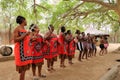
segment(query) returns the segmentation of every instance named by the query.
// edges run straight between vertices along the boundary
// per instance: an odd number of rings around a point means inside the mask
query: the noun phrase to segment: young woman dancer
[[[82,59],[84,59],[84,56],[87,60],[88,58],[88,46],[87,37],[86,37],[84,32],[82,32],[82,37],[83,49],[84,51],[83,52]]]
[[[76,33],[75,41],[77,44],[77,50],[79,50],[79,55],[78,60],[81,61],[82,61],[83,48],[82,43],[82,38],[80,34],[81,34],[80,31],[81,30],[76,30],[75,35]]]
[[[93,54],[95,56],[96,56],[97,48],[96,46],[97,42],[97,38],[98,37],[94,36],[93,35],[92,42]]]
[[[24,80],[25,79],[25,75],[26,69],[27,71],[30,67],[30,65],[29,65],[31,61],[32,56],[30,56],[32,55],[28,53],[30,52],[29,49],[29,45],[28,47],[29,43],[29,36],[30,32],[28,32],[25,30],[25,26],[27,25],[26,19],[22,16],[18,16],[16,19],[16,23],[20,24],[15,28],[13,35],[14,35],[15,48],[14,46],[14,50],[15,58],[16,67],[16,71],[18,71],[20,75],[20,79],[18,80]]]
[[[30,37],[30,46],[32,57],[32,67],[33,77],[34,79],[38,79],[39,77],[43,77],[43,78],[47,76],[41,74],[42,65],[44,64],[44,56],[42,52],[44,42],[43,38],[39,33],[39,29],[37,25],[33,24],[31,24],[29,29],[30,29],[31,32]],[[38,76],[37,78],[36,71],[36,67],[38,67]]]
[[[64,63],[65,63],[66,55],[65,41],[65,32],[66,30],[64,26],[61,27],[61,32],[60,32],[58,40],[60,44],[59,46],[59,50],[58,53],[59,51],[60,61],[60,67],[64,67],[62,68],[66,67]]]
[[[108,49],[109,44],[107,38],[107,36],[104,41],[104,45],[106,55],[108,52],[107,47]]]
[[[93,52],[92,43],[92,38],[90,34],[91,33],[87,33],[87,37],[88,49],[88,57],[92,57],[93,56]]]
[[[104,48],[105,50],[104,43],[104,37],[102,36],[101,36],[99,48],[100,46],[100,50],[101,49],[99,53],[100,56],[104,54]]]
[[[71,32],[71,30],[67,30],[66,36],[66,40],[68,44],[68,49],[67,53],[68,51],[68,56],[69,64],[73,64],[72,60],[74,56],[75,52],[75,46],[76,48],[74,38]]]
[[[58,40],[57,35],[53,33],[54,29],[54,26],[53,25],[49,25],[48,30],[49,30],[45,35],[44,37],[47,42],[49,42],[49,43],[48,47],[49,51],[47,55],[45,53],[45,57],[47,61],[47,63],[48,71],[52,71],[56,70],[53,68],[55,60],[56,61],[57,61],[58,51]]]

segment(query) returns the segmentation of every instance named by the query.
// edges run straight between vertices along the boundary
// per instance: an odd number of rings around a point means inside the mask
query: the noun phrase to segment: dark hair
[[[67,34],[70,34],[71,32],[71,30],[67,30]]]
[[[80,32],[80,30],[76,30],[75,34],[79,34]]]
[[[48,27],[49,31],[51,27],[54,27],[51,23]]]
[[[66,30],[64,26],[61,27],[61,32],[65,32]]]
[[[81,33],[84,34],[84,32]]]
[[[32,27],[36,24],[31,24],[29,28],[29,31],[30,29],[33,33],[35,31],[33,27],[33,30]]]
[[[26,19],[22,16],[17,16],[16,21],[16,23],[21,24],[23,21],[24,20]]]

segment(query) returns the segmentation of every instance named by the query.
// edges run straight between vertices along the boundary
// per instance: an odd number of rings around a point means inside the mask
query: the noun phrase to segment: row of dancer
[[[69,60],[70,65],[71,63],[72,65],[72,60],[73,56],[75,53],[75,42],[70,30],[66,31],[65,27],[61,27],[61,32],[59,36],[59,38],[54,32],[54,27],[53,25],[49,25],[48,29],[48,33],[47,31],[43,37],[39,32],[40,29],[39,28],[36,24],[31,24],[29,30],[30,31],[25,30],[25,26],[27,25],[26,19],[22,16],[18,16],[16,19],[16,23],[20,24],[15,28],[13,35],[14,35],[14,41],[15,45],[14,50],[15,57],[16,71],[18,71],[20,74],[20,80],[24,80],[25,78],[25,72],[32,67],[32,69],[33,77],[36,78],[36,76],[40,77],[46,77],[46,75],[42,75],[41,72],[42,66],[44,63],[44,59],[48,60],[47,61],[48,72],[49,70],[50,72],[56,70],[52,67],[54,66],[54,62],[57,61],[57,56],[61,57],[60,58],[60,67],[65,67],[65,65],[64,63],[67,56]],[[36,69],[38,66],[38,76],[36,73]]]
[[[60,67],[65,68],[65,60],[68,59],[69,64],[73,64],[72,60],[74,57],[76,48],[80,51],[78,59],[80,61],[85,58],[87,59],[87,58],[92,56],[96,56],[96,37],[91,37],[91,36],[88,32],[87,37],[84,32],[80,32],[80,30],[76,30],[75,34],[77,35],[73,36],[72,32],[71,34],[71,30],[67,30],[66,32],[66,29],[63,25],[61,28],[60,34],[58,35],[57,36],[54,32],[54,27],[53,25],[49,25],[48,28],[48,32],[46,32],[44,36],[40,34],[39,30],[40,30],[38,26],[35,24],[31,24],[29,28],[29,31],[25,30],[25,26],[27,25],[26,19],[22,16],[18,16],[16,19],[16,21],[19,25],[15,28],[13,35],[14,35],[14,39],[15,45],[14,49],[15,59],[16,69],[20,74],[20,80],[24,80],[26,70],[30,69],[31,66],[32,70],[33,76],[35,79],[37,75],[36,72],[36,68],[38,68],[38,77],[46,77],[46,75],[42,75],[41,73],[42,65],[44,64],[44,60],[48,61],[47,62],[47,67],[49,72],[55,71],[54,66],[55,61],[57,61],[57,57],[59,56],[60,62]]]

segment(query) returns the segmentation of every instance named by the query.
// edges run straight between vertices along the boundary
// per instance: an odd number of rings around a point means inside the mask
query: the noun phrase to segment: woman
[[[80,31],[81,30],[76,30],[75,35],[76,33],[75,41],[77,44],[77,50],[79,50],[79,55],[78,60],[81,61],[82,60],[82,56],[83,50],[82,42],[81,38],[82,38],[80,34],[81,34]]]
[[[30,32],[28,32],[25,30],[25,26],[27,25],[26,19],[24,17],[20,16],[19,15],[16,19],[16,23],[19,24],[15,29],[13,34],[14,36],[14,40],[15,44],[14,51],[15,57],[16,69],[20,74],[20,80],[24,80],[25,78],[25,74],[26,70],[28,70],[30,66],[29,65],[31,62],[32,57],[30,53],[28,52],[30,52],[29,49],[29,36]]]
[[[100,40],[100,45],[99,46],[101,50],[100,50],[99,54],[100,56],[104,54],[104,48],[105,50],[104,43],[104,37],[102,36]]]
[[[93,54],[95,56],[96,56],[97,48],[96,46],[97,42],[97,38],[98,37],[94,36],[93,35],[92,42]]]
[[[33,77],[34,79],[37,78],[36,75],[36,67],[38,67],[38,77],[43,77],[43,78],[47,76],[43,75],[41,75],[41,72],[42,66],[44,63],[44,56],[42,52],[43,45],[44,41],[43,43],[43,38],[39,33],[39,29],[37,25],[33,24],[31,24],[30,28],[29,28],[31,32],[30,37],[30,47],[33,59],[32,60],[32,67]]]
[[[84,32],[82,32],[82,38],[83,48],[83,52],[82,59],[84,59],[84,55],[87,60],[88,58],[88,46],[87,37],[86,37]]]
[[[66,30],[64,26],[62,26],[61,29],[61,31],[59,35],[58,42],[60,43],[58,53],[59,51],[60,61],[60,67],[64,67],[63,68],[65,67],[64,61],[65,62],[66,55],[66,51],[65,48],[66,50],[65,45],[65,32]]]
[[[107,38],[106,36],[104,43],[105,52],[107,55],[108,51],[107,49],[109,45]]]
[[[74,38],[71,32],[71,30],[67,30],[66,39],[66,40],[68,44],[68,49],[67,53],[68,51],[68,56],[69,64],[73,64],[72,60],[74,56],[75,52],[75,46],[76,48]]]
[[[87,37],[88,49],[88,57],[92,57],[93,56],[93,52],[92,43],[92,38],[90,34],[91,33],[87,33]]]
[[[58,51],[58,40],[57,35],[53,33],[54,29],[53,25],[49,25],[48,30],[49,30],[45,35],[44,37],[45,39],[49,44],[47,50],[48,48],[47,52],[48,50],[47,54],[45,54],[45,57],[47,61],[48,72],[49,70],[50,72],[56,70],[52,67],[54,66],[54,62],[57,61]],[[45,52],[45,50],[43,51]]]

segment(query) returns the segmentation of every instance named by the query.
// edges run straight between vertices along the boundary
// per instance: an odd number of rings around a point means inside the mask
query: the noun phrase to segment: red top
[[[58,54],[58,40],[57,36],[53,33],[49,34],[49,32],[47,32],[45,36],[46,38],[46,42],[47,40],[49,43],[49,45],[45,44],[47,45],[44,44],[43,52],[45,56],[45,58],[52,58],[57,56]],[[49,35],[50,36],[48,36],[48,35]],[[47,37],[46,37],[46,36],[47,36]]]
[[[22,40],[20,41],[15,43],[14,51],[15,57],[15,62],[17,66],[23,66],[31,63],[31,61],[32,55],[30,54],[29,41],[30,37],[28,36],[27,36]],[[26,30],[20,30],[18,34],[20,35],[18,36],[20,36],[26,33]]]
[[[38,34],[36,35],[37,39],[33,41],[31,41],[31,45],[30,45],[32,57],[33,57],[32,62],[32,63],[36,63],[43,62],[44,57],[42,52],[43,46],[43,37],[40,35]]]

